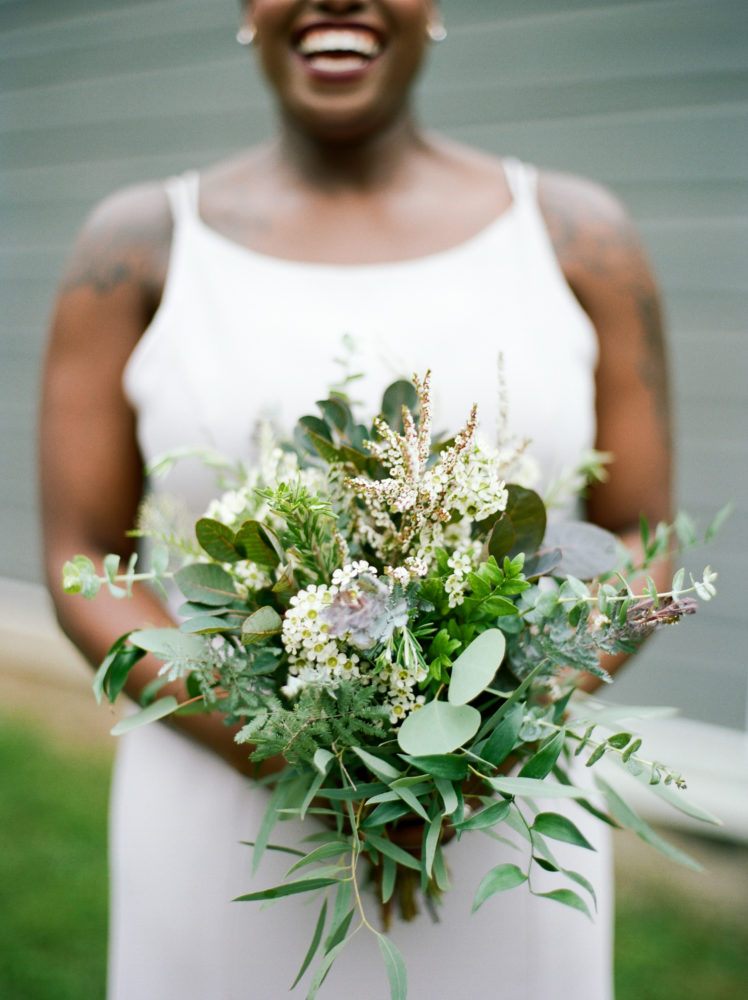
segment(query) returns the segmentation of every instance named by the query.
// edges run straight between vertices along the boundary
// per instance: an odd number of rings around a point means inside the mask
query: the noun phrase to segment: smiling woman
[[[609,478],[588,493],[587,516],[629,540],[640,513],[659,521],[669,510],[669,460],[663,350],[654,281],[624,211],[612,196],[591,182],[541,171],[510,158],[497,159],[421,131],[412,109],[412,87],[431,40],[441,36],[439,10],[430,0],[250,0],[241,19],[277,104],[278,131],[268,142],[203,171],[118,192],[95,209],[73,251],[56,309],[47,362],[42,420],[42,475],[48,576],[61,623],[92,662],[100,662],[114,638],[143,623],[169,625],[177,613],[145,589],[125,603],[101,598],[94,606],[61,594],[60,565],[77,552],[131,554],[128,537],[144,487],[143,462],[175,446],[206,446],[245,459],[261,417],[287,430],[339,376],[340,338],[349,332],[358,346],[356,394],[371,414],[391,378],[432,369],[437,425],[458,427],[477,400],[487,428],[496,419],[497,359],[502,354],[511,429],[527,438],[547,484],[594,446],[615,455]],[[240,842],[258,838],[269,792],[251,781],[247,753],[219,716],[193,716],[128,734],[120,750],[113,799],[111,1000],[273,999],[285,990],[314,930],[307,906],[292,903],[264,911],[228,901],[250,887],[249,852]],[[531,1000],[570,993],[580,1000],[610,997],[610,894],[606,837],[587,832],[596,845],[581,876],[595,886],[599,911],[596,921],[528,893],[496,896],[469,918],[476,883],[490,867],[511,862],[515,847],[473,833],[445,850],[454,885],[434,927],[425,918],[393,927],[392,936],[408,962],[412,998],[477,996]],[[382,1000],[388,990],[371,940],[359,934],[325,982],[322,997]],[[152,489],[180,497],[199,515],[211,488],[187,462]],[[160,664],[145,656],[129,674],[128,691],[136,699],[154,682]],[[281,824],[286,847],[316,831],[308,822]],[[262,870],[263,885],[277,882],[284,866],[277,853]],[[587,830],[585,816],[569,806],[578,826]],[[184,699],[181,683],[167,689]]]

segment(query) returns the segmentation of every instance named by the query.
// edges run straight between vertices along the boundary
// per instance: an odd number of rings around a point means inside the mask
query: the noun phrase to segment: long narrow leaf
[[[390,987],[391,1000],[406,1000],[407,994],[407,973],[405,964],[401,954],[394,944],[384,934],[378,934],[377,938],[380,951],[384,960]]]
[[[303,976],[310,964],[318,948],[323,935],[327,912],[327,899],[325,899],[322,906],[315,928],[311,943],[297,975],[290,988],[292,991]]]

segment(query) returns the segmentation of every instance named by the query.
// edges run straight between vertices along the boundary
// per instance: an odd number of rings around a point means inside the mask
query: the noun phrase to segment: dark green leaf
[[[313,891],[335,884],[338,880],[334,878],[310,878],[282,884],[265,890],[236,897],[234,901],[263,901],[276,899],[281,897]]]
[[[444,778],[450,781],[461,780],[466,777],[468,768],[466,760],[462,757],[447,754],[437,755],[413,756],[402,754],[402,759],[423,772],[434,776]]]
[[[219,521],[207,518],[200,518],[195,525],[196,538],[204,551],[219,563],[232,563],[237,562],[244,558],[243,553],[237,548],[234,533],[232,529]]]
[[[297,975],[290,989],[293,990],[303,976],[310,964],[319,946],[323,934],[327,911],[327,900],[325,899],[322,906],[315,928],[311,943]]]
[[[283,550],[274,532],[261,522],[254,520],[248,520],[242,524],[236,535],[236,544],[246,555],[248,559],[260,566],[272,568],[276,568],[283,558]]]
[[[562,815],[550,812],[546,812],[536,815],[532,828],[540,833],[553,839],[573,844],[577,846],[591,850],[596,850],[583,835],[572,821]]]
[[[334,442],[328,425],[325,420],[319,418],[314,416],[302,416],[297,422],[304,427],[307,432],[311,432],[319,438],[322,438],[331,444]]]
[[[515,747],[524,716],[524,704],[520,703],[512,706],[500,721],[481,750],[480,757],[497,767],[502,764]]]
[[[557,568],[561,561],[562,553],[559,548],[549,548],[543,547],[527,559],[524,566],[524,574],[527,579],[533,579],[546,574],[550,574]]]
[[[144,650],[128,644],[130,633],[126,633],[115,641],[96,672],[93,683],[93,691],[99,704],[105,694],[109,702],[113,703],[124,687],[131,668],[146,654]]]
[[[415,414],[418,408],[418,396],[415,388],[412,383],[404,380],[399,380],[390,385],[385,391],[382,400],[382,415],[391,428],[401,434],[403,430],[402,410],[404,406]]]
[[[489,552],[500,563],[505,556],[513,557],[521,553],[529,555],[535,552],[541,544],[546,528],[546,512],[544,502],[534,491],[512,484],[507,487],[508,495],[507,505],[503,515],[494,527],[489,538]]]
[[[566,734],[562,731],[555,734],[541,746],[537,753],[523,766],[519,773],[519,778],[528,778],[541,779],[546,777],[552,770],[563,748]]]

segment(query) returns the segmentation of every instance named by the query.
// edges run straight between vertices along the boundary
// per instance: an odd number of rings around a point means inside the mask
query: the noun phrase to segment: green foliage
[[[340,685],[335,691],[315,687],[303,689],[289,707],[283,705],[279,699],[269,697],[265,704],[243,728],[236,739],[240,742],[254,744],[251,759],[258,762],[279,754],[283,755],[291,766],[313,765],[316,752],[321,748],[334,752],[382,739],[385,713],[377,702],[376,693],[372,687],[362,687],[348,682]]]

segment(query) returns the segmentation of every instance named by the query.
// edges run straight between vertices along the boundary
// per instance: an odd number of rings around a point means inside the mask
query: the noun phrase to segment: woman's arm
[[[658,291],[648,261],[625,210],[609,192],[581,178],[544,172],[539,184],[539,200],[561,267],[570,286],[598,333],[599,361],[596,373],[596,402],[597,434],[595,447],[613,455],[607,480],[590,489],[586,511],[591,521],[618,534],[635,556],[639,548],[639,515],[644,515],[650,523],[671,519],[671,456],[669,399],[664,340]],[[666,558],[649,570],[659,589],[669,589],[671,566]],[[607,657],[604,666],[615,671],[627,657]],[[583,685],[589,690],[597,684],[591,679]]]
[[[122,389],[122,373],[128,358],[159,304],[166,273],[173,223],[162,187],[154,185],[130,189],[103,202],[88,220],[71,254],[55,307],[44,372],[40,430],[41,486],[45,565],[48,584],[62,628],[93,665],[99,663],[116,637],[137,627],[173,624],[165,607],[147,587],[136,588],[132,600],[118,601],[103,591],[94,602],[63,594],[61,586],[62,563],[81,552],[99,564],[109,551],[128,558],[134,544],[125,534],[133,525],[143,486],[142,460],[135,436],[135,417]],[[208,746],[241,771],[251,773],[246,747],[238,747],[219,715],[214,714],[174,718],[174,724]],[[156,675],[161,663],[148,656],[134,666],[125,689],[137,701],[143,689]],[[183,684],[177,683],[164,690],[185,700]]]

